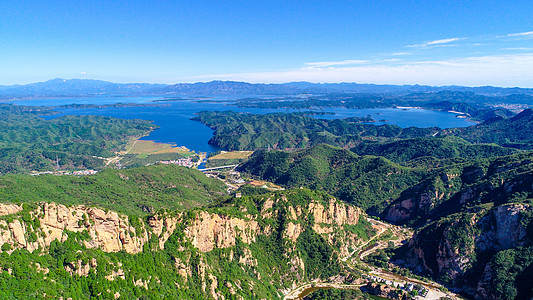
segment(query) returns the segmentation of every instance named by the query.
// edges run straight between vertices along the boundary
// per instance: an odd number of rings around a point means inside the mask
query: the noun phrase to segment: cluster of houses
[[[401,284],[401,283],[388,280],[372,275],[367,278],[372,281],[383,283],[389,286],[393,286],[399,289],[401,289],[411,294],[414,290],[415,291],[417,292],[419,296],[426,297],[429,291],[428,289],[423,286],[419,284],[414,284],[410,282],[406,282],[405,284]]]
[[[168,165],[169,164],[173,164],[181,166],[189,167],[190,168],[195,166],[195,165],[192,160],[192,157],[188,157],[186,158],[182,158],[175,160],[161,161],[157,161],[157,163]]]
[[[90,175],[96,174],[98,171],[94,170],[78,170],[80,171],[75,171],[71,172],[71,175],[81,176]]]
[[[72,175],[79,176],[92,175],[97,173],[99,171],[95,170],[87,169],[89,170],[66,171],[56,171],[54,172],[50,171],[33,173],[30,175],[35,176],[36,176],[48,174],[57,175]]]

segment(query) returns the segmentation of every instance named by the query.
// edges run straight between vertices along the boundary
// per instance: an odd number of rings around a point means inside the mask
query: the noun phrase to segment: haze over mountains
[[[349,83],[326,83],[294,82],[279,84],[258,84],[230,81],[219,81],[188,83],[180,83],[172,85],[144,83],[116,83],[105,81],[89,79],[62,79],[58,78],[42,82],[20,85],[0,86],[0,98],[6,99],[24,97],[51,97],[74,96],[111,95],[125,95],[129,96],[142,95],[287,95],[307,93],[373,93],[399,95],[414,93],[436,92],[445,90],[449,91],[468,92],[490,96],[505,96],[517,94],[533,95],[533,88],[505,88],[489,86],[477,87],[453,86],[442,86],[438,87],[421,85],[384,85]]]

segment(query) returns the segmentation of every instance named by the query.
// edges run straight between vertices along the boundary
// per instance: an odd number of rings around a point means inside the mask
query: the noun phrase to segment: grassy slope
[[[63,204],[77,204],[94,205],[128,214],[141,215],[161,209],[189,208],[207,204],[214,198],[225,193],[225,186],[220,181],[208,178],[197,170],[171,165],[155,165],[147,167],[121,170],[107,169],[94,175],[81,177],[45,175],[38,176],[20,175],[7,175],[0,177],[0,202],[30,202],[51,201]]]

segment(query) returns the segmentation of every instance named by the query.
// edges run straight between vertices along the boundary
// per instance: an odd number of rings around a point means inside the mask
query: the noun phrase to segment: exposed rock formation
[[[16,215],[22,211],[22,207],[10,204],[0,204],[0,213],[14,215],[13,221],[0,220],[0,246],[5,243],[9,243],[14,248],[25,248],[32,251],[39,247],[47,248],[53,240],[63,241],[68,238],[68,232],[87,232],[90,238],[84,241],[86,248],[99,248],[107,252],[115,252],[123,250],[129,253],[137,253],[142,251],[143,246],[153,234],[159,239],[159,248],[163,248],[166,241],[182,221],[184,216],[178,213],[172,216],[156,215],[148,217],[146,222],[140,222],[141,228],[133,228],[127,216],[123,216],[111,211],[107,212],[99,208],[82,206],[69,207],[53,203],[40,203],[36,209],[29,212],[39,225],[38,229],[27,225]],[[287,198],[275,199],[271,197],[266,200],[261,208],[261,215],[248,215],[243,218],[238,218],[199,210],[183,230],[186,237],[191,241],[192,245],[202,252],[207,252],[217,248],[225,248],[234,246],[237,238],[247,244],[255,242],[257,234],[270,234],[268,227],[261,229],[257,220],[259,218],[268,218],[277,214],[278,210],[273,207],[278,201],[285,202]],[[302,216],[305,210],[314,217],[315,223],[313,228],[319,233],[327,234],[332,237],[336,234],[334,228],[347,224],[356,225],[362,210],[341,203],[332,198],[328,203],[311,202],[307,208],[289,206],[289,219],[295,221]],[[304,228],[298,222],[289,222],[284,234],[289,240],[296,241]],[[33,232],[38,233],[32,242],[28,238]],[[352,239],[351,244],[357,241]]]
[[[220,248],[227,248],[235,245],[235,238],[240,238],[244,243],[249,244],[255,241],[255,237],[259,229],[258,222],[253,220],[247,221],[243,219],[232,218],[215,214],[211,214],[201,210],[190,226],[186,228],[185,233],[188,238],[191,239],[193,245],[201,251],[206,252],[213,250],[215,247]]]
[[[56,253],[60,247],[55,241],[82,244],[88,248],[111,252],[124,251],[133,255],[147,249],[153,250],[165,249],[163,256],[171,260],[169,266],[184,281],[174,282],[178,288],[195,283],[200,291],[216,299],[223,299],[232,294],[237,298],[254,290],[253,285],[265,279],[281,290],[308,280],[327,280],[340,275],[313,270],[309,256],[314,252],[302,252],[302,245],[308,245],[311,236],[319,247],[328,251],[324,265],[342,269],[344,265],[341,259],[354,252],[361,242],[354,230],[345,230],[350,226],[357,225],[362,214],[362,210],[340,202],[325,193],[295,190],[260,196],[229,199],[227,203],[207,208],[195,209],[185,212],[163,212],[142,218],[131,219],[115,212],[84,206],[68,206],[52,203],[41,203],[21,206],[0,204],[0,211],[7,213],[0,222],[0,246],[2,251],[9,252],[19,249]],[[134,276],[128,273],[132,263],[124,266],[118,261],[98,261],[98,268],[90,255],[88,261],[86,254],[99,252],[80,248],[84,256],[73,253],[63,263],[64,270],[72,276],[90,277],[95,272],[110,281],[125,280],[130,284],[146,289],[162,278],[158,277],[151,278]],[[231,268],[232,272],[245,272],[245,281],[230,281],[222,275],[226,268]],[[270,264],[271,255],[279,255],[273,259],[281,263],[274,265]],[[41,273],[47,272],[34,265],[33,269]]]
[[[448,281],[452,284],[464,286],[477,287],[481,294],[490,281],[491,271],[486,258],[481,260],[477,257],[489,257],[499,251],[510,249],[525,245],[527,229],[524,223],[524,216],[533,209],[530,205],[518,203],[510,203],[490,209],[484,209],[468,214],[464,213],[456,215],[449,219],[432,223],[426,227],[413,237],[408,246],[418,265],[434,276]],[[484,274],[472,274],[474,269],[484,270]]]
[[[44,248],[49,246],[51,242],[55,240],[64,241],[68,236],[68,232],[80,232],[87,231],[91,239],[84,241],[86,248],[100,248],[105,251],[112,252],[124,250],[130,253],[136,253],[142,251],[142,246],[148,239],[148,235],[132,236],[135,229],[129,224],[128,217],[119,215],[115,212],[106,212],[98,208],[81,206],[68,207],[52,203],[41,203],[38,208],[30,212],[31,217],[35,220],[34,224],[40,224],[37,229],[27,225],[19,219],[15,219],[8,224],[5,220],[0,221],[0,244],[9,243],[15,248],[25,248],[31,252],[39,247]],[[0,204],[0,211],[3,207],[11,205]],[[34,237],[32,242],[29,238],[33,233]]]

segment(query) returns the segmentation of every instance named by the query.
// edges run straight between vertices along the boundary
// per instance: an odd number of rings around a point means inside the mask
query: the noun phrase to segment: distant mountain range
[[[141,83],[114,83],[106,81],[87,79],[58,79],[42,82],[20,85],[0,86],[0,98],[6,99],[15,98],[50,97],[70,97],[100,95],[127,95],[131,96],[138,95],[289,95],[335,93],[365,93],[395,95],[404,95],[414,93],[423,93],[445,91],[469,92],[489,96],[503,96],[519,94],[533,95],[533,88],[505,88],[489,86],[477,87],[451,86],[443,86],[439,87],[418,85],[384,85],[349,83],[322,83],[296,82],[277,84],[255,84],[243,82],[225,81],[218,81],[191,83],[180,83],[172,85]]]
[[[158,84],[136,83],[121,84],[104,81],[88,79],[62,79],[58,78],[42,82],[34,83],[23,85],[0,86],[0,98],[39,97],[83,96],[94,95],[116,95],[120,94],[127,95],[143,94],[149,90],[166,87],[168,85]]]

